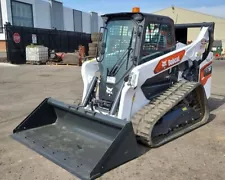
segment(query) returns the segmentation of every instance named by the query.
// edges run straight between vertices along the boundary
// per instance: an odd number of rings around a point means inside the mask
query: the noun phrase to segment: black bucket
[[[100,176],[106,172],[137,157],[138,157],[138,147],[131,122],[111,117],[98,113],[94,113],[83,108],[62,103],[51,98],[47,98],[19,125],[14,129],[12,137],[16,140],[27,146],[57,164],[78,177],[82,179],[94,179]]]

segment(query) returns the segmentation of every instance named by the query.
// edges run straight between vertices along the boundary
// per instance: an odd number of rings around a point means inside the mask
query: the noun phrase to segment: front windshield
[[[103,61],[101,62],[103,70],[103,78],[106,78],[107,74],[107,71],[110,71],[115,65],[119,63],[118,61],[124,62],[123,63],[116,74],[116,81],[123,77],[124,73],[132,66],[132,62],[130,61],[127,62],[128,51],[129,45],[133,50],[135,43],[135,39],[134,33],[136,26],[135,22],[131,20],[113,20],[115,21],[110,21],[107,25],[107,29],[104,36],[104,40],[103,40],[106,44],[106,46]],[[130,52],[130,57],[132,53],[132,49]]]

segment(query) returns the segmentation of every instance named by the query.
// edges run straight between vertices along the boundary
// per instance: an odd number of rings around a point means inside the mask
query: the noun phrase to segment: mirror
[[[102,48],[100,54],[101,52],[101,55],[105,54],[105,48]]]

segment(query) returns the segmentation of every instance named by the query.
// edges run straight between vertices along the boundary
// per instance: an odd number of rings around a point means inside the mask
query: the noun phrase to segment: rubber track
[[[196,82],[182,81],[175,84],[161,95],[155,98],[155,99],[145,106],[135,114],[131,120],[132,122],[135,133],[141,142],[151,147],[157,147],[165,143],[183,133],[183,134],[186,132],[181,132],[176,135],[173,137],[166,138],[161,142],[157,144],[153,144],[151,137],[151,133],[155,124],[156,124],[158,120],[181,101],[182,100],[200,84]],[[196,125],[196,127],[201,125]],[[188,128],[187,130],[184,131],[188,131]],[[205,119],[207,118],[206,116]]]

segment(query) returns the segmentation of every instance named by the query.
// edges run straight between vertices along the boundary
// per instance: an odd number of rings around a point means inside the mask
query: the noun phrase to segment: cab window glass
[[[158,51],[161,51],[166,50],[172,47],[174,43],[171,25],[165,24],[150,23],[146,28],[145,33],[145,40],[143,46],[143,55],[141,56],[146,56]]]

